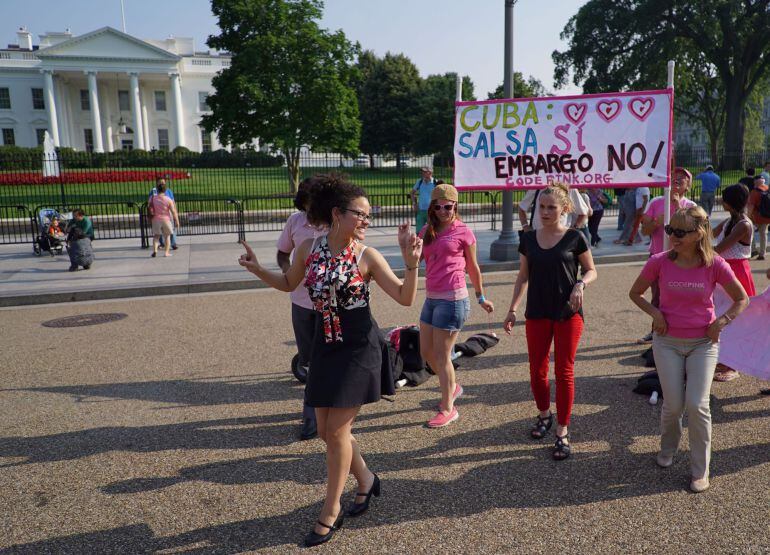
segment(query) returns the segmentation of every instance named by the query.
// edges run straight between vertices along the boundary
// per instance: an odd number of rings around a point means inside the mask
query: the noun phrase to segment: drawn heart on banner
[[[567,103],[564,108],[564,114],[570,121],[576,125],[583,119],[586,113],[587,109],[587,103]]]
[[[633,98],[628,104],[628,108],[635,117],[641,121],[644,121],[652,112],[655,105],[655,101],[654,98],[648,97]]]
[[[597,103],[596,111],[605,121],[609,123],[611,121],[620,113],[621,107],[621,102],[618,100],[610,100],[608,101],[601,101]]]

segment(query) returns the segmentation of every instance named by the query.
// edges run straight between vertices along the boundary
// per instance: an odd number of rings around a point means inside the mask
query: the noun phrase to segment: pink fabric
[[[664,231],[662,225],[655,229],[651,236],[651,242],[649,250],[650,254],[654,255],[663,252],[664,248]],[[648,216],[654,219],[660,216],[664,213],[664,198],[660,196],[651,200],[645,213]],[[673,215],[678,208],[688,208],[696,204],[692,201],[683,197],[679,202],[678,206],[672,202],[670,214]]]
[[[292,253],[292,259],[293,261],[295,249],[304,242],[309,239],[314,239],[323,233],[310,224],[307,219],[305,212],[300,211],[290,215],[277,242],[277,249],[286,253]],[[302,283],[295,290],[290,293],[290,298],[293,303],[301,307],[313,310],[313,304],[306,289]]]
[[[455,220],[448,229],[439,234],[430,244],[423,247],[423,257],[426,263],[426,295],[430,298],[445,298],[449,292],[455,292],[455,300],[461,299],[468,296],[465,277],[466,263],[464,252],[465,248],[476,243],[476,239],[472,231],[461,221]],[[420,233],[420,237],[424,237],[425,227]],[[438,297],[432,297],[432,294],[439,295]]]
[[[764,380],[770,380],[770,326],[770,286],[760,295],[751,297],[749,306],[732,322],[724,328],[720,336],[720,343],[719,362],[731,368]],[[717,287],[714,293],[714,303],[718,314],[723,314],[733,302],[721,287]]]
[[[174,203],[171,199],[164,195],[159,194],[152,197],[151,203],[153,211],[153,218],[162,221],[171,221],[171,205]]]
[[[696,338],[705,337],[707,328],[715,319],[713,292],[716,284],[725,285],[730,283],[736,278],[731,268],[723,258],[716,256],[712,265],[689,269],[680,268],[676,263],[668,258],[668,251],[651,256],[640,273],[642,277],[651,282],[657,281],[660,289],[660,309],[666,320],[668,328],[667,335],[680,338]]]

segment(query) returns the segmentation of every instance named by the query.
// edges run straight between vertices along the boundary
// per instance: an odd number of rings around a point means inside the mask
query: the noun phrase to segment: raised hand
[[[411,224],[408,220],[398,226],[398,242],[400,247],[403,251],[407,250],[410,246],[412,241],[413,234],[411,230]]]
[[[239,257],[238,262],[241,266],[248,270],[256,275],[261,268],[254,252],[245,240],[239,241],[244,246],[246,252]]]

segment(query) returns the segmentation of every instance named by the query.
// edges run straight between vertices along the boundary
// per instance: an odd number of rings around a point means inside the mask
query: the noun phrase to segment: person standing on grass
[[[576,353],[584,325],[582,308],[585,287],[596,279],[597,275],[590,250],[583,234],[564,225],[562,217],[572,209],[568,186],[563,183],[554,183],[541,191],[538,198],[542,223],[541,228],[523,233],[519,246],[520,268],[514,287],[510,308],[503,324],[504,331],[510,336],[517,318],[518,307],[525,293],[527,297],[525,320],[526,337],[530,368],[530,383],[539,414],[530,434],[533,439],[543,439],[552,426],[554,418],[551,408],[549,373],[550,348],[553,342],[555,353],[556,400],[557,419],[556,440],[551,456],[556,460],[565,460],[571,453],[569,426],[574,397],[574,366]],[[582,278],[578,279],[579,266],[582,271]]]
[[[662,195],[651,200],[642,219],[642,233],[650,238],[649,252],[651,256],[665,251],[664,222],[665,199]],[[678,167],[674,169],[673,181],[668,192],[670,199],[670,211],[672,215],[677,209],[695,206],[694,202],[684,197],[691,187],[692,175],[686,168]],[[657,282],[653,282],[650,287],[651,291],[651,304],[657,307],[659,303],[659,290]],[[640,344],[651,342],[653,337],[652,331],[636,342]]]
[[[162,183],[165,187],[165,193],[168,198],[175,202],[175,198],[173,192],[167,183],[165,178],[157,178],[155,187],[150,191],[148,199],[148,207],[151,203],[153,198],[158,195],[158,186]],[[173,230],[171,237],[171,248],[176,251],[178,247],[177,242],[176,230]],[[165,248],[164,236],[161,236],[160,241],[160,246]]]
[[[712,213],[715,201],[715,198],[721,182],[720,178],[713,170],[713,166],[709,164],[706,166],[705,171],[697,175],[695,178],[701,181],[702,186],[701,187],[700,204],[710,217]]]
[[[688,413],[691,476],[690,489],[697,494],[709,488],[709,469],[711,450],[711,417],[709,403],[710,389],[718,357],[720,332],[748,305],[748,297],[730,267],[711,247],[712,234],[707,213],[698,205],[675,212],[665,231],[671,238],[671,249],[652,255],[629,292],[630,299],[653,319],[653,351],[664,398],[661,416],[661,446],[657,458],[658,466],[665,468],[671,466],[682,436],[682,418],[685,408]],[[713,292],[717,284],[721,285],[733,301],[728,310],[717,318],[714,313]],[[642,296],[654,281],[660,286],[660,306],[654,306]]]
[[[310,200],[310,192],[313,182],[312,177],[301,181],[293,203],[298,211],[290,215],[277,242],[277,264],[285,274],[291,266],[291,256],[293,252],[296,256],[298,246],[318,236],[323,232],[308,222],[307,216]],[[298,361],[295,376],[301,383],[306,383],[314,334],[317,327],[315,310],[306,288],[300,285],[290,293],[292,305],[292,324],[298,351]],[[305,397],[303,401],[303,421],[300,433],[300,440],[309,440],[317,436],[317,426],[314,408],[307,404],[307,387],[305,387]]]
[[[421,167],[422,176],[414,185],[410,194],[412,202],[413,209],[416,215],[416,224],[415,231],[419,233],[426,224],[428,217],[428,210],[430,205],[432,192],[437,184],[433,177],[433,172],[431,167]]]
[[[153,215],[152,219],[153,239],[153,251],[150,257],[156,257],[159,245],[161,235],[165,238],[164,256],[168,257],[172,256],[170,252],[171,244],[170,238],[175,229],[172,224],[172,218],[177,229],[180,224],[175,202],[165,195],[166,187],[164,183],[159,183],[157,186],[158,194],[151,199],[149,207],[149,211]]]
[[[767,246],[767,234],[770,223],[770,213],[763,209],[763,203],[766,207],[770,199],[766,198],[770,193],[764,179],[760,175],[755,179],[753,191],[751,190],[748,202],[748,216],[757,227],[759,238],[759,247],[757,260],[764,260]]]
[[[426,265],[426,298],[420,316],[420,354],[438,376],[441,390],[441,400],[437,413],[427,424],[430,428],[444,427],[460,417],[453,402],[463,394],[463,389],[457,381],[451,358],[455,341],[470,311],[470,302],[465,277],[466,271],[475,290],[478,303],[488,314],[494,310],[493,303],[484,296],[482,278],[476,255],[476,239],[472,231],[459,218],[458,191],[450,184],[439,184],[432,192],[427,225],[419,232],[423,242],[423,255]]]
[[[422,240],[412,233],[408,221],[399,227],[398,241],[406,268],[403,282],[396,277],[383,256],[375,248],[368,248],[362,243],[371,218],[371,208],[363,189],[335,174],[315,176],[306,217],[312,225],[329,228],[329,233],[314,240],[307,240],[297,247],[293,261],[286,272],[270,271],[261,266],[252,249],[243,241],[246,253],[240,257],[239,264],[269,286],[289,293],[302,283],[307,289],[317,315],[308,378],[307,403],[315,408],[319,435],[326,445],[327,483],[326,495],[317,523],[305,539],[306,547],[328,542],[341,527],[345,516],[355,517],[367,512],[372,495],[380,496],[380,479],[367,466],[351,431],[353,423],[362,405],[379,401],[382,394],[393,394],[395,390],[388,361],[383,359],[378,327],[370,311],[370,280],[374,280],[385,293],[403,306],[410,306],[415,300],[417,285],[417,271],[422,251]],[[340,499],[348,476],[352,471],[359,487],[354,501],[343,514]]]
[[[749,196],[749,190],[742,184],[735,184],[726,188],[723,193],[723,205],[731,217],[723,221],[713,230],[713,234],[716,239],[715,252],[724,258],[750,298],[757,294],[749,263],[753,237],[753,226],[746,214],[746,207]],[[730,381],[740,376],[736,370],[722,364],[718,364],[713,379],[720,382]]]

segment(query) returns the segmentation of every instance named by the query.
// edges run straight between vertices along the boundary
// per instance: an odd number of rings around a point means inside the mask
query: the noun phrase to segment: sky
[[[504,0],[326,0],[321,26],[333,30],[342,29],[349,39],[381,56],[388,52],[403,53],[414,62],[422,76],[456,71],[473,79],[476,97],[482,98],[503,83]],[[558,36],[568,20],[587,0],[518,0],[514,13],[514,70],[539,79],[549,91],[560,95],[580,93],[580,89],[572,84],[556,91],[553,82],[552,50],[567,48]],[[106,26],[122,29],[120,0],[0,0],[0,44],[16,43],[16,29],[23,24],[33,35],[33,43],[39,43],[39,35],[47,31],[61,31],[68,27],[75,36]],[[195,38],[196,50],[206,50],[205,39],[219,31],[208,0],[124,0],[127,32],[140,38],[162,39],[170,35]]]

